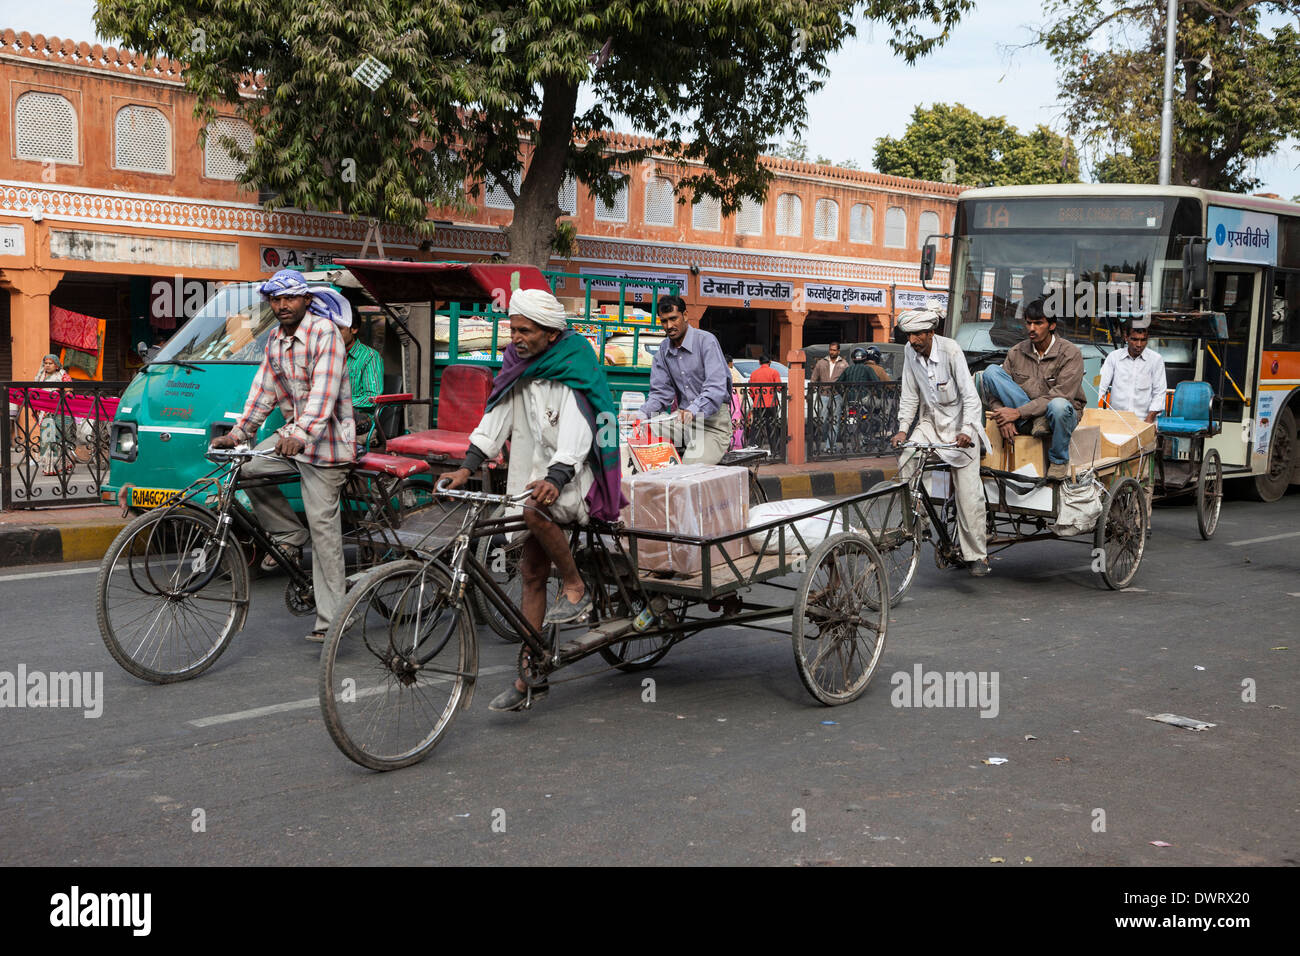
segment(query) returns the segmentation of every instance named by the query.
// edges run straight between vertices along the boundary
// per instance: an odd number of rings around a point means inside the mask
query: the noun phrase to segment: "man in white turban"
[[[961,348],[953,339],[935,334],[935,330],[942,320],[942,312],[932,308],[905,311],[899,316],[897,326],[908,335],[909,346],[905,349],[898,431],[891,439],[896,448],[908,438],[906,428],[920,415],[911,436],[914,441],[933,443],[956,443],[959,447],[937,452],[950,467],[956,500],[959,545],[972,575],[983,576],[989,573],[986,546],[986,508],[979,466],[984,439],[982,404]],[[908,480],[922,461],[910,448],[900,460],[899,477]]]
[[[494,381],[483,418],[471,435],[469,451],[460,469],[448,476],[452,488],[461,486],[510,441],[509,494],[531,493],[523,512],[528,531],[521,556],[522,614],[536,628],[579,620],[591,612],[593,600],[572,556],[562,523],[586,524],[589,517],[615,521],[622,505],[614,404],[600,363],[587,340],[566,327],[564,310],[554,296],[544,290],[522,289],[513,293],[509,306],[511,342],[504,352],[502,370]],[[545,684],[530,688],[520,679],[488,705],[494,711],[522,711],[549,691]],[[546,608],[546,585],[553,564],[562,580],[562,591],[549,613]]]

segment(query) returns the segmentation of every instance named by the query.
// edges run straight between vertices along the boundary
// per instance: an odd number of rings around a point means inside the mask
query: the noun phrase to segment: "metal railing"
[[[51,507],[100,501],[100,485],[108,478],[110,425],[127,382],[27,382],[0,382],[7,399],[6,413],[0,421],[0,510]]]
[[[825,460],[896,455],[898,451],[890,446],[889,438],[897,431],[897,418],[901,384],[896,381],[888,382],[879,381],[859,383],[808,383],[806,392],[805,425],[806,456],[808,460]]]
[[[785,462],[788,439],[788,399],[787,384],[737,384],[733,386],[739,401],[733,408],[733,420],[737,425],[742,447],[766,448],[769,453],[769,462]]]

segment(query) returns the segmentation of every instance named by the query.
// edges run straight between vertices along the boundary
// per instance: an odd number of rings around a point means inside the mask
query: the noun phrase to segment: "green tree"
[[[512,261],[544,262],[557,238],[558,194],[567,172],[608,200],[618,189],[610,170],[645,170],[652,153],[691,163],[676,185],[680,197],[714,195],[730,213],[744,197],[762,198],[772,174],[758,160],[781,131],[803,128],[807,97],[824,85],[827,57],[854,33],[853,17],[859,10],[893,30],[892,47],[910,63],[942,42],[973,0],[564,0],[425,2],[417,0],[244,0],[99,0],[96,27],[136,49],[187,61],[186,87],[197,95],[200,119],[234,110],[257,131],[243,182],[275,194],[278,205],[337,210],[429,231],[425,200],[455,196],[462,180],[499,182],[515,202],[514,221],[507,231]],[[368,56],[392,72],[372,90],[352,75]],[[630,149],[614,135],[616,118],[661,145]],[[532,162],[518,187],[521,143],[529,146]]]
[[[1185,0],[1179,7],[1176,50],[1172,183],[1246,192],[1260,183],[1250,172],[1252,161],[1272,155],[1285,137],[1300,133],[1300,36],[1294,24],[1300,9],[1299,0],[1240,0],[1227,6],[1211,0]],[[1166,3],[1162,0],[1048,0],[1044,9],[1050,20],[1037,39],[1057,61],[1059,91],[1070,133],[1079,138],[1099,182],[1157,182],[1163,90]]]
[[[1022,134],[1003,117],[985,117],[959,104],[936,104],[929,108],[918,106],[901,138],[881,137],[875,142],[875,168],[880,173],[931,180],[983,185],[1017,185],[1078,181],[1077,158],[1069,140],[1040,125],[1028,134]]]

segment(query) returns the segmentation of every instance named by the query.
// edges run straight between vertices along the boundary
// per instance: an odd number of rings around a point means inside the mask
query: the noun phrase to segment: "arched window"
[[[565,175],[558,197],[558,204],[563,215],[575,215],[577,206],[577,188],[576,179],[572,173]]]
[[[873,242],[874,211],[870,205],[863,203],[852,206],[850,214],[850,242],[856,243],[869,244]]]
[[[253,130],[245,123],[235,118],[221,117],[212,121],[207,128],[204,152],[204,175],[208,178],[233,181],[246,169],[246,156],[251,153],[253,146]],[[237,151],[240,155],[232,157],[230,153],[221,143],[224,137],[231,137],[235,142]]]
[[[742,200],[735,215],[735,231],[737,235],[761,235],[763,222],[763,203],[747,199]]]
[[[674,219],[674,190],[672,181],[663,177],[653,177],[646,182],[644,202],[644,222],[649,225],[672,226]]]
[[[783,236],[801,236],[802,205],[800,197],[793,193],[785,193],[778,197],[776,212],[776,234]]]
[[[699,231],[719,231],[721,227],[721,205],[720,200],[714,197],[702,196],[692,209],[692,229]]]
[[[484,200],[486,206],[490,208],[510,210],[514,208],[514,203],[509,194],[497,179],[493,178],[486,186]],[[510,175],[509,180],[514,193],[518,195],[522,182],[522,170],[517,169]]]
[[[823,198],[817,200],[815,206],[814,229],[814,235],[816,239],[833,240],[838,239],[838,203],[830,199]]]
[[[618,173],[610,174],[621,182],[611,204],[597,198],[596,202],[595,219],[602,221],[625,223],[628,218],[628,187],[626,175]]]
[[[885,246],[896,248],[906,248],[907,223],[905,210],[900,207],[890,207],[886,212],[885,233]]]
[[[927,211],[920,214],[918,222],[917,245],[918,250],[929,236],[935,236],[940,232],[939,217],[937,213]]]
[[[154,173],[170,173],[172,169],[172,152],[170,124],[162,112],[153,108],[136,105],[128,105],[117,111],[114,127],[114,166],[120,169]]]
[[[63,163],[78,163],[79,159],[77,117],[72,102],[60,95],[34,91],[25,93],[17,98],[14,110],[16,156],[20,159],[37,160],[50,160]]]

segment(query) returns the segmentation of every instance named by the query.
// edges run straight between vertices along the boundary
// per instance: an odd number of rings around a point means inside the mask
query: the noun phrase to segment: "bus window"
[[[1275,274],[1270,329],[1265,341],[1274,346],[1300,346],[1300,271],[1280,271]]]

